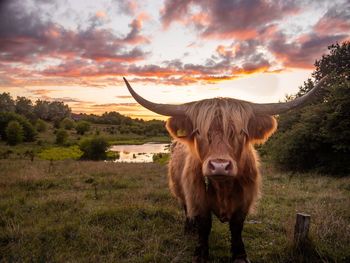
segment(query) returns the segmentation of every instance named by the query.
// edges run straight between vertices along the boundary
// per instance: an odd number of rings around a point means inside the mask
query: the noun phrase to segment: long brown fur
[[[247,213],[252,210],[256,201],[260,195],[261,181],[258,158],[252,144],[257,142],[261,142],[273,133],[276,128],[276,120],[270,116],[256,116],[250,103],[227,98],[216,98],[187,104],[186,117],[178,117],[170,118],[167,123],[167,129],[177,142],[174,147],[169,165],[169,186],[171,191],[187,209],[187,214],[189,218],[211,211],[223,222],[228,221],[237,210]],[[209,180],[209,184],[206,184],[202,167],[206,159],[213,154],[218,159],[229,155],[236,161],[237,175],[219,180]],[[187,136],[183,137],[177,137],[177,129],[184,129]],[[196,130],[198,135],[194,135],[191,130]]]

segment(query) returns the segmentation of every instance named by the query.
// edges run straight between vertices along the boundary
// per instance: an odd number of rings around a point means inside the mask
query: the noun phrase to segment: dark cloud
[[[90,20],[90,26],[83,30],[79,28],[75,31],[66,29],[61,26],[48,21],[42,21],[37,13],[27,13],[18,0],[6,1],[2,3],[0,11],[0,61],[32,63],[43,57],[84,58],[99,61],[119,61],[130,62],[144,59],[147,54],[138,47],[130,49],[130,45],[144,43],[148,41],[141,33],[143,16],[134,19],[130,25],[130,32],[124,37],[119,37],[113,34],[110,30],[99,28],[97,23],[98,17],[94,20]]]
[[[314,29],[317,33],[322,34],[328,34],[332,31],[332,34],[347,33],[349,34],[350,30],[350,2],[348,1],[343,3],[334,5],[329,9],[327,11],[322,18],[318,21],[314,27]]]
[[[326,52],[329,45],[339,42],[346,39],[349,35],[319,35],[315,33],[311,33],[302,35],[296,40],[294,42],[290,42],[287,36],[282,33],[278,33],[274,38],[268,45],[269,51],[273,53],[280,62],[283,62],[284,66],[288,67],[305,68],[312,68],[313,65],[316,59],[320,58],[320,56]]]
[[[189,0],[166,0],[164,6],[164,7],[161,11],[161,19],[164,27],[168,27],[172,22],[181,20],[188,14],[189,6],[192,2],[196,2],[195,1]]]
[[[134,65],[129,67],[128,73],[137,76],[147,77],[145,78],[132,80],[135,81],[152,82],[157,84],[178,85],[185,85],[198,82],[212,83],[237,78],[238,75],[245,74],[250,74],[256,72],[265,72],[270,70],[271,65],[268,59],[263,54],[258,51],[259,42],[249,41],[243,41],[238,44],[233,44],[227,47],[221,46],[216,49],[217,54],[211,58],[207,59],[203,64],[184,63],[177,59],[163,62],[161,66],[157,65],[152,65],[138,66]],[[231,51],[235,48],[237,52]]]
[[[283,1],[246,0],[238,0],[234,1],[230,0],[166,0],[161,15],[163,26],[166,27],[175,21],[186,21],[193,24],[200,32],[203,37],[227,38],[246,39],[250,39],[257,36],[260,29],[271,23],[282,19],[287,15],[297,13],[300,8],[296,5],[296,1],[289,0]],[[191,6],[199,7],[201,9],[196,13],[190,13]]]

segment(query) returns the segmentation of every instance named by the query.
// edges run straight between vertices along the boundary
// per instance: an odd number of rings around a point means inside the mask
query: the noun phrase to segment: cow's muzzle
[[[234,176],[236,172],[236,167],[235,163],[231,160],[227,159],[209,159],[207,163],[205,168],[205,172],[204,174],[208,176]]]

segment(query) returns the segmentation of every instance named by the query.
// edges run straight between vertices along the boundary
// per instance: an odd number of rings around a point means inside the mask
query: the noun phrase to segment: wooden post
[[[298,245],[303,243],[306,241],[309,230],[311,216],[307,214],[303,213],[297,213],[296,220],[295,228],[294,233],[294,241],[296,245]]]

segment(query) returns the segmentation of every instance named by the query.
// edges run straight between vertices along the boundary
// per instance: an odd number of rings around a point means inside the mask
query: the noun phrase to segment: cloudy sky
[[[101,113],[114,110],[133,117],[152,118],[156,116],[137,105],[128,93],[121,76],[126,76],[135,89],[147,99],[165,103],[179,103],[213,97],[233,97],[258,102],[275,102],[283,99],[286,94],[295,93],[307,78],[311,77],[314,61],[327,51],[327,45],[350,39],[350,2],[346,0],[296,0],[292,1],[232,0],[50,0],[0,0],[0,92],[10,92],[13,97],[24,96],[32,99],[59,100],[69,104],[74,112]]]

